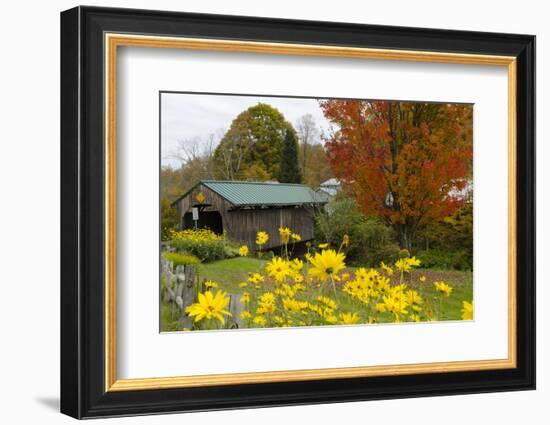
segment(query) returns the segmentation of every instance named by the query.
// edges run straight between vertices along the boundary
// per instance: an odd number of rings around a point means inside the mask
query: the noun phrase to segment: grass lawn
[[[426,306],[435,310],[439,310],[439,299],[432,282],[443,281],[453,288],[453,293],[443,301],[443,320],[461,320],[462,301],[470,302],[473,298],[473,285],[472,272],[424,269],[415,269],[412,274],[405,277],[405,282],[412,288],[416,289],[425,301]],[[223,290],[232,293],[241,293],[245,290],[239,287],[240,282],[246,281],[250,271],[259,271],[263,272],[267,261],[246,257],[238,257],[199,265],[200,279],[207,279],[217,282]],[[335,300],[343,306],[352,306],[353,302],[347,295],[339,294]],[[399,276],[395,273],[391,284],[398,284]],[[327,288],[326,295],[334,297],[334,292]],[[425,282],[420,281],[421,276],[427,277]],[[347,271],[352,272],[357,268],[351,267]]]
[[[453,288],[451,295],[444,299],[442,306],[442,316],[439,320],[461,320],[462,301],[471,301],[473,297],[473,285],[472,272],[424,269],[416,269],[409,275],[405,275],[405,283],[410,287],[418,291],[424,302],[423,307],[427,311],[431,310],[437,313],[440,309],[439,297],[435,290],[433,282],[442,280]],[[239,283],[246,281],[250,272],[258,271],[264,273],[267,261],[248,257],[238,257],[211,262],[199,265],[197,270],[200,281],[207,279],[218,283],[219,287],[229,293],[239,294],[247,290],[240,287]],[[352,311],[365,307],[357,301],[340,291],[335,294],[333,288],[327,285],[324,289],[310,289],[312,299],[321,294],[331,297],[343,310]],[[170,304],[161,303],[161,331],[172,331],[181,330],[178,320],[178,313],[172,309]],[[399,275],[395,272],[391,282],[396,285],[399,281]],[[346,270],[352,274],[357,268],[351,267]],[[423,283],[420,277],[427,277]]]
[[[239,283],[246,281],[250,272],[263,271],[267,261],[248,257],[238,257],[230,259],[226,259],[198,265],[199,280],[207,279],[218,283],[223,290],[232,293],[242,293],[243,289],[239,287]]]

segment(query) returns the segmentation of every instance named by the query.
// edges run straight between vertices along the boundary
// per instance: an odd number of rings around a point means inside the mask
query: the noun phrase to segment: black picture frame
[[[124,9],[78,7],[61,12],[61,412],[76,418],[81,418],[305,404],[535,389],[535,37],[530,35],[489,33],[321,22]],[[105,245],[104,234],[104,132],[104,32],[132,33],[172,36],[374,48],[513,56],[517,59],[517,367],[513,369],[287,382],[131,391],[105,392],[104,296]]]

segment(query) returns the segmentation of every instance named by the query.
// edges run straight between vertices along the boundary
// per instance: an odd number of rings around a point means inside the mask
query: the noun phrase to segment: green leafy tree
[[[224,135],[214,153],[214,159],[216,166],[216,177],[231,180],[262,177],[269,179],[279,176],[280,157],[285,136],[287,132],[296,133],[290,123],[286,121],[282,113],[268,104],[258,103],[239,114],[233,121],[229,129]]]
[[[161,240],[169,240],[170,230],[177,230],[179,223],[179,218],[177,210],[171,206],[167,198],[162,198],[160,202],[161,226]]]
[[[305,163],[305,167],[301,170],[303,182],[312,188],[317,189],[320,185],[322,183],[329,179],[334,177],[333,173],[327,160],[327,157],[323,145],[319,144],[312,144],[307,147],[307,160]],[[303,158],[304,151],[300,148],[299,153],[299,163],[304,163]]]
[[[280,165],[278,178],[281,183],[302,183],[302,177],[298,163],[298,147],[295,133],[292,131],[287,131],[284,141],[280,158]]]

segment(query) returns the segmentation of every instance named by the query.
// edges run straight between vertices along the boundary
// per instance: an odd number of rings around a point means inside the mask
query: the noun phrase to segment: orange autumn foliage
[[[450,215],[465,202],[459,195],[471,177],[473,150],[472,144],[473,106],[463,104],[421,103],[388,101],[322,100],[320,105],[325,117],[335,125],[336,130],[325,140],[327,157],[334,174],[355,198],[360,209],[366,214],[382,217],[395,228],[399,236],[402,247],[410,249],[418,229],[433,220]]]

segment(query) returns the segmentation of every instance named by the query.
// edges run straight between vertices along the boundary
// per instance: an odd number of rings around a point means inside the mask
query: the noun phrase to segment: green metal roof
[[[312,189],[305,185],[297,184],[262,182],[230,181],[217,181],[207,180],[199,182],[205,186],[212,190],[231,203],[236,206],[280,205],[297,205],[304,204],[325,203],[326,200],[317,195]]]

